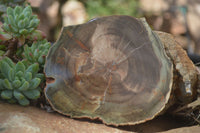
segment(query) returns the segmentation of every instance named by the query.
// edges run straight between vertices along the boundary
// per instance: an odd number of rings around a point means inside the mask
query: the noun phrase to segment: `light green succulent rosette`
[[[11,103],[15,103],[17,102],[21,105],[25,106],[30,104],[30,100],[34,100],[39,98],[41,89],[39,86],[41,82],[41,80],[44,80],[44,76],[42,73],[38,73],[39,69],[39,64],[37,63],[31,64],[33,65],[27,66],[27,65],[25,61],[20,61],[16,64],[14,64],[12,60],[7,57],[6,57],[0,61],[0,98],[7,101]]]

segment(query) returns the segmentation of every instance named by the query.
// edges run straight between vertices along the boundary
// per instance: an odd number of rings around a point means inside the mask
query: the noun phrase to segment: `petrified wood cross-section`
[[[54,109],[63,114],[76,118],[80,118],[85,117],[93,119],[98,118],[107,124],[118,125],[133,124],[140,123],[153,118],[155,114],[160,113],[168,101],[172,83],[172,65],[165,53],[162,45],[158,37],[151,30],[144,19],[137,19],[127,16],[111,16],[109,17],[103,17],[92,20],[87,23],[80,25],[64,27],[58,40],[52,47],[49,52],[45,66],[45,71],[47,78],[52,78],[55,80],[49,83],[48,81],[45,90],[46,99],[47,98]]]

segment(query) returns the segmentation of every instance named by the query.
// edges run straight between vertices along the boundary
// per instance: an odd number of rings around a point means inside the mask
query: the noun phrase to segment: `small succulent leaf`
[[[16,64],[15,69],[16,72],[22,71],[20,72],[24,73],[25,71],[25,65],[20,61]]]
[[[28,54],[31,54],[26,52],[25,55],[25,56],[29,62],[34,63],[34,58]]]
[[[16,78],[13,82],[13,86],[16,90],[17,89],[21,86],[21,81],[17,79]]]
[[[28,46],[29,45],[25,45],[24,47],[24,51],[26,55],[27,57],[30,52],[31,52]]]
[[[15,21],[14,20],[14,16],[10,15],[8,15],[8,23],[11,24],[12,27],[16,27]]]
[[[38,99],[40,96],[40,91],[35,89],[31,90],[25,91],[23,93],[27,98],[31,99],[35,100],[33,99]]]
[[[32,14],[31,19],[38,19],[37,15],[33,15]]]
[[[9,26],[7,25],[9,24],[4,23],[2,29],[3,27],[4,31],[10,32],[11,30]]]
[[[11,68],[8,64],[8,63],[3,60],[2,60],[0,64],[0,67],[2,74],[5,78],[8,78],[8,73]]]
[[[43,55],[41,55],[38,59],[39,64],[44,64],[45,63],[45,59]]]
[[[30,22],[28,18],[25,18],[24,20],[24,24],[26,25],[24,25],[27,29],[27,25],[28,26]]]
[[[30,65],[27,59],[25,59],[21,61],[24,65],[26,68]]]
[[[30,18],[30,17],[32,13],[29,11],[25,12],[24,14],[26,18]]]
[[[18,76],[19,78],[24,76],[24,73],[21,71],[17,71],[16,74],[17,78]]]
[[[28,29],[29,33],[33,32],[35,29],[36,28],[32,28]]]
[[[8,25],[8,17],[6,16],[3,17],[4,21],[4,25],[5,24],[7,23]]]
[[[25,80],[29,82],[30,80],[31,82],[32,77],[32,73],[30,72],[26,72],[25,75]]]
[[[25,27],[25,23],[24,20],[20,20],[18,23],[18,27],[21,29]]]
[[[43,45],[40,45],[39,48],[41,51],[45,49],[44,43]]]
[[[38,51],[40,50],[32,48],[34,49],[33,55],[36,59],[38,56]]]
[[[3,84],[3,85],[6,89],[13,90],[12,84],[10,83],[8,79],[4,79]]]
[[[26,106],[30,104],[29,100],[28,99],[24,97],[23,99],[18,100],[18,103],[23,106]]]
[[[11,29],[13,33],[17,33],[13,35],[17,36],[21,36],[18,34],[18,28],[14,26],[12,26]]]
[[[4,99],[11,99],[13,95],[12,94],[12,90],[5,90],[1,92],[1,98]]]
[[[26,29],[21,29],[20,28],[19,33],[25,35],[28,33],[28,30]]]
[[[40,78],[41,80],[40,84],[41,83],[43,83],[45,79],[45,77],[43,73],[37,73],[35,76],[35,78]]]
[[[39,71],[39,64],[37,63],[35,63],[31,65],[27,68],[26,72],[31,72],[34,78],[35,74]]]
[[[2,60],[5,61],[7,64],[8,62],[8,65],[12,68],[16,67],[15,66],[14,62],[10,59],[11,58],[6,57]]]
[[[17,6],[16,6],[14,10],[14,14],[15,16],[21,13],[21,7]]]
[[[32,15],[32,11],[31,6],[26,6],[28,7],[24,8],[23,13],[24,15],[26,12],[30,12]]]
[[[23,13],[19,15],[19,20],[24,20],[25,17]]]
[[[7,15],[11,15],[14,16],[13,9],[10,7],[8,7],[7,10]]]
[[[35,78],[31,80],[30,85],[30,89],[35,89],[40,85],[41,79],[39,78]]]
[[[35,19],[31,20],[31,21],[28,27],[30,28],[33,27],[31,28],[36,28],[39,24],[40,20],[39,22],[39,19]]]
[[[14,16],[16,25],[19,23],[19,14],[18,14]]]
[[[13,68],[12,68],[10,69],[9,69],[8,73],[8,77],[9,81],[13,81],[15,77],[15,72]]]
[[[25,84],[23,83],[26,82],[25,78],[23,77],[19,78],[21,79],[21,84]]]
[[[33,53],[36,49],[37,50],[38,47],[36,42],[33,42],[32,46],[31,47]]]
[[[14,90],[13,93],[14,97],[18,100],[24,99],[25,97],[22,93],[16,90]]]
[[[22,86],[18,88],[19,91],[23,91],[28,90],[29,86],[29,82],[27,81],[25,81],[22,85]]]

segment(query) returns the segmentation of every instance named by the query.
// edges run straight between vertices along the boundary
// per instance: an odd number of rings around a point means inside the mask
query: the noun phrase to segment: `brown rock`
[[[93,123],[85,121],[80,121],[72,119],[59,115],[55,113],[47,113],[46,111],[38,109],[39,108],[28,106],[30,107],[22,107],[17,105],[13,105],[0,102],[0,132],[3,133],[77,133],[75,132],[89,133],[96,132],[94,133],[111,132],[121,133],[125,133],[128,131],[123,131],[119,129],[106,126],[102,124]]]
[[[101,123],[96,121],[84,120],[77,120],[54,113],[49,113],[43,110],[31,106],[27,107],[22,107],[18,105],[14,105],[0,102],[0,132],[3,133],[81,133],[126,133],[130,132],[132,133],[136,132],[145,133],[159,132],[168,133],[200,133],[200,126],[184,127],[180,127],[186,122],[178,120],[168,116],[163,116],[156,119],[152,121],[147,122],[143,124],[132,126],[113,127],[107,126]]]

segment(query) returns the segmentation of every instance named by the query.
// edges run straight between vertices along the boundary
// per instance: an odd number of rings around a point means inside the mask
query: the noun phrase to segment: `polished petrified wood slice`
[[[111,125],[124,125],[141,123],[154,118],[156,114],[159,114],[164,108],[169,99],[171,91],[173,71],[172,63],[166,55],[162,44],[156,34],[153,33],[144,19],[138,19],[127,16],[109,16],[95,19],[81,25],[64,27],[58,40],[52,47],[49,52],[45,66],[45,71],[47,79],[47,85],[45,89],[45,94],[50,103],[55,110],[63,114],[76,118],[81,118],[85,117],[93,119],[97,118],[101,119],[104,123]]]

